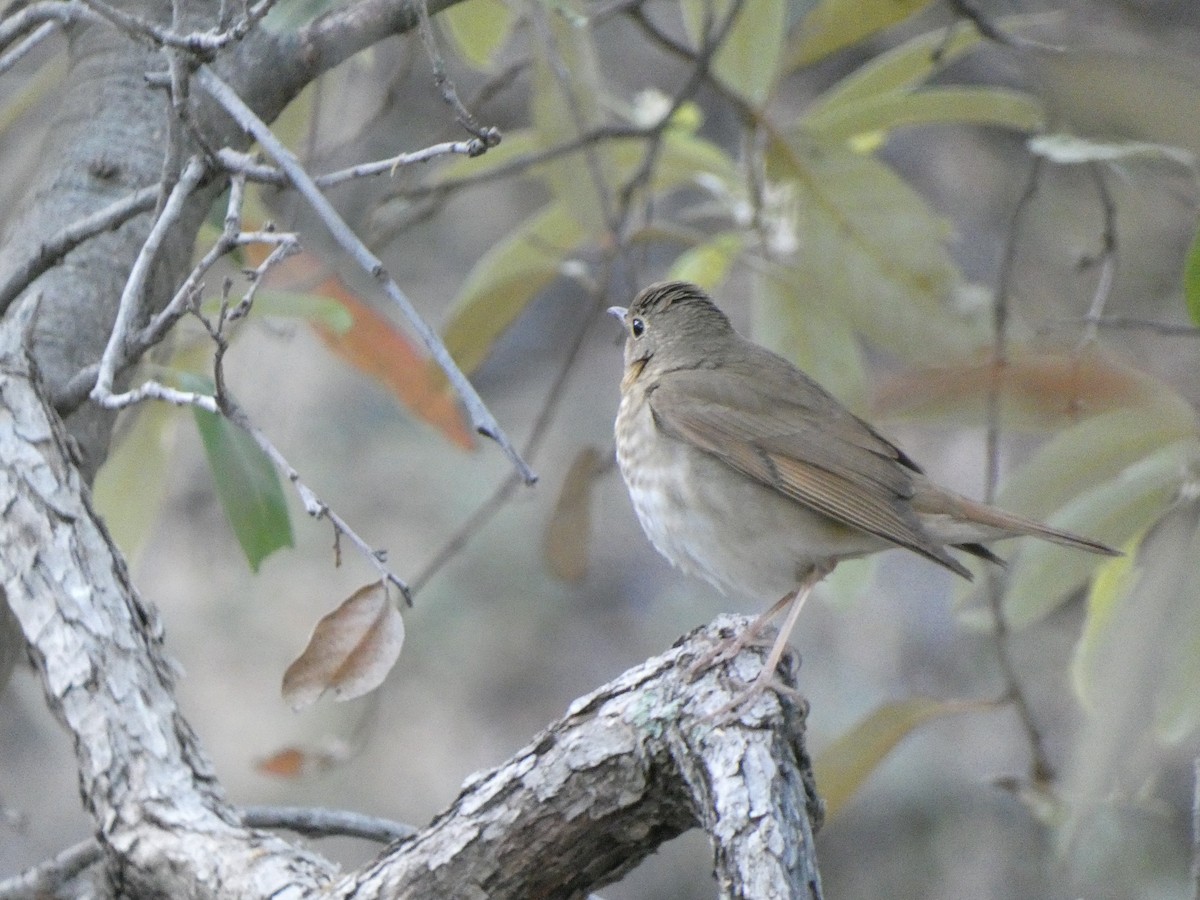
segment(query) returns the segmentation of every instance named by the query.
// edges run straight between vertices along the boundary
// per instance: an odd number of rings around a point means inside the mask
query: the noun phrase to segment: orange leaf
[[[377,687],[391,669],[399,655],[404,639],[403,621],[384,583],[380,580],[361,588],[318,622],[303,653],[288,667],[283,679],[282,691],[284,698],[297,710],[313,703],[329,689],[338,700],[346,700],[361,696]]]
[[[1060,427],[1106,411],[1161,402],[1166,387],[1152,377],[1094,351],[1079,353],[1016,353],[1002,366],[992,361],[973,361],[899,375],[886,382],[876,396],[876,414],[982,421],[989,391],[999,387],[1003,422],[1012,427],[1045,428]]]
[[[315,292],[338,300],[352,317],[354,323],[344,332],[339,332],[318,321],[310,322],[311,326],[331,350],[361,371],[381,383],[417,416],[438,429],[444,436],[463,449],[474,448],[474,435],[464,420],[453,393],[435,368],[428,365],[425,357],[413,342],[389,320],[353,295],[337,276],[330,276],[319,284]]]
[[[348,759],[350,754],[345,747],[311,748],[289,746],[279,750],[267,757],[256,762],[255,767],[259,773],[279,778],[295,779],[311,774],[328,770]]]
[[[265,283],[276,288],[309,293],[333,299],[343,306],[353,323],[349,329],[339,331],[316,319],[308,323],[331,351],[388,389],[415,415],[436,428],[454,444],[464,449],[474,449],[475,435],[464,420],[453,393],[439,369],[428,363],[424,354],[412,340],[390,320],[365,303],[335,274],[330,274],[324,262],[310,252],[300,252],[283,260],[268,273]],[[270,250],[263,245],[248,245],[245,258],[252,264],[260,264]]]

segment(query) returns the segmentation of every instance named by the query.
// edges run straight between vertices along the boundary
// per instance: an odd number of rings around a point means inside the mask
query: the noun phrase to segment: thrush
[[[986,543],[1025,534],[1096,554],[1117,555],[1109,546],[969,499],[934,483],[910,457],[788,361],[741,336],[701,288],[682,281],[654,284],[640,293],[629,308],[610,307],[627,329],[620,403],[615,422],[617,460],[641,526],[658,552],[682,571],[703,578],[724,592],[779,600],[725,650],[737,653],[783,608],[791,606],[762,671],[746,696],[754,694],[770,682],[803,604],[815,585],[841,560],[902,546],[968,579],[972,576],[952,550],[999,562]]]

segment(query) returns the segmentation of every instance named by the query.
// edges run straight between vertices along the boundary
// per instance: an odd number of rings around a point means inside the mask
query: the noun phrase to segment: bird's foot
[[[764,668],[748,686],[727,703],[708,716],[715,724],[723,724],[738,718],[749,705],[768,690],[802,704],[805,700],[799,690],[779,677],[774,669],[769,670]]]

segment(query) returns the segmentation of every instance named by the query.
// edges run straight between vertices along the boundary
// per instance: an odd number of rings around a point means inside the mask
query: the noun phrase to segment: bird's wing
[[[838,522],[875,535],[927,557],[968,578],[967,571],[927,532],[909,504],[914,492],[915,467],[899,450],[809,381],[794,384],[770,397],[761,378],[727,369],[690,369],[664,373],[648,396],[655,422],[663,433],[713,455],[736,470]]]

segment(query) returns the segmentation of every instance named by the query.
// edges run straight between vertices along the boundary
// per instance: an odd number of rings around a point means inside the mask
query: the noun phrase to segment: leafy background
[[[1074,353],[1096,278],[1103,223],[1087,161],[1105,157],[1119,241],[1110,313],[1182,324],[1195,297],[1195,180],[1186,155],[1200,152],[1194,107],[1200,14],[1191,3],[1065,3],[1050,18],[1012,24],[1080,50],[1065,57],[995,48],[922,3],[856,5],[864,22],[888,8],[894,28],[841,37],[829,2],[796,38],[779,38],[808,8],[779,0],[752,0],[753,13],[713,63],[718,81],[676,112],[653,182],[664,194],[661,235],[646,234],[608,302],[625,302],[639,284],[673,271],[711,284],[739,326],[800,362],[851,405],[869,414],[942,481],[975,496],[982,492],[985,367],[979,365],[1014,205],[1028,180],[1028,131],[1046,133],[1044,173],[1015,234],[1013,387],[1001,397],[1005,426],[1003,503],[1140,551],[1105,569],[1084,601],[1074,593],[1092,563],[1030,546],[1014,557],[1006,609],[1015,627],[1011,651],[1061,779],[1051,792],[1027,783],[1028,747],[1012,707],[993,704],[1001,684],[981,605],[943,571],[901,553],[839,571],[797,630],[813,746],[826,765],[823,788],[839,803],[817,846],[829,896],[1187,896],[1197,642],[1194,503],[1168,508],[1195,459],[1196,337],[1105,329],[1096,347]],[[208,467],[215,445],[178,413],[151,407],[129,429],[96,492],[133,553],[140,590],[164,608],[170,648],[186,668],[182,700],[237,801],[342,806],[422,824],[450,800],[467,773],[501,762],[575,698],[725,609],[758,610],[674,574],[642,537],[610,459],[620,337],[572,277],[595,261],[606,210],[589,174],[627,175],[638,158],[621,140],[547,163],[533,180],[492,180],[452,194],[432,213],[397,190],[475,176],[599,126],[645,122],[646,87],[675,88],[688,71],[620,17],[592,30],[574,27],[589,5],[562,5],[502,43],[510,15],[498,0],[470,0],[438,19],[464,97],[513,58],[531,57],[528,73],[478,112],[506,135],[489,155],[335,189],[332,195],[447,341],[499,418],[518,437],[532,426],[578,329],[589,328],[537,461],[542,484],[515,497],[417,596],[399,664],[373,698],[291,712],[279,683],[316,621],[370,578],[354,559],[332,568],[327,530],[310,525],[289,495],[294,548],[245,559]],[[420,356],[371,312],[370,293],[287,197],[261,192],[261,215],[303,228],[307,257],[269,290],[227,359],[235,394],[311,484],[406,574],[418,572],[509,473],[493,446],[476,449]],[[275,127],[319,172],[453,136],[416,36],[364,53],[300,99]],[[16,871],[84,835],[69,749],[26,677],[0,698],[0,802],[29,819],[0,840],[0,871]],[[58,62],[50,57],[4,81],[5,194],[14,195],[32,163]],[[603,895],[607,898],[712,897],[702,838],[690,834]],[[763,216],[754,223],[738,155],[738,111],[771,100]],[[702,3],[650,4],[677,39],[696,41],[706,22]],[[199,373],[204,349],[184,332],[158,365]],[[563,60],[576,79],[569,99],[552,71]],[[297,778],[263,774],[262,760],[302,769]],[[919,68],[934,47],[948,60],[945,72]],[[371,851],[346,841],[347,862]]]

